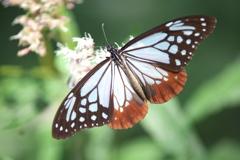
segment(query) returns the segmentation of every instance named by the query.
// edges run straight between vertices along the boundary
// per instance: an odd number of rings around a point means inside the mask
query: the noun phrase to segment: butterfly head
[[[110,45],[106,45],[107,51],[111,53],[111,58],[114,59],[121,59],[118,55],[118,49],[114,48],[114,46]]]
[[[111,53],[112,54],[115,52],[117,52],[117,49],[113,48],[115,47],[111,45],[106,45],[107,51]]]

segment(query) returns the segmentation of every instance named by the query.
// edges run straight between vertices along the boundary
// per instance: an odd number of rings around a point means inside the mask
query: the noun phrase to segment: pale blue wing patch
[[[113,72],[112,68],[115,62],[109,60],[105,60],[98,65],[83,78],[72,90],[66,97],[62,103],[55,117],[53,124],[53,137],[57,139],[64,139],[74,134],[78,131],[85,128],[89,128],[101,126],[110,122],[112,118],[113,114],[113,108],[111,100],[112,84],[112,72]]]

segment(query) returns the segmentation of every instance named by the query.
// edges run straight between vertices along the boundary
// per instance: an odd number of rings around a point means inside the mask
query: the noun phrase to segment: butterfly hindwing
[[[114,116],[111,122],[108,124],[111,128],[116,129],[124,129],[132,127],[135,124],[144,118],[147,113],[148,107],[146,100],[142,99],[135,91],[130,83],[128,78],[122,69],[122,68],[117,65],[115,65],[114,69],[113,92],[113,96],[114,112]]]
[[[55,116],[52,128],[52,134],[54,138],[59,139],[64,139],[68,137],[85,128],[98,127],[107,124],[112,120],[113,114],[113,105],[111,97],[112,83],[112,72],[113,61],[107,59],[100,63],[83,78],[70,92],[63,101],[58,110]]]
[[[187,79],[187,75],[184,69],[182,71],[178,72],[170,72],[156,65],[150,63],[142,62],[138,60],[127,58],[126,61],[128,66],[132,72],[136,77],[142,88],[147,99],[148,100],[152,103],[163,103],[176,96],[183,88]]]
[[[207,16],[188,16],[171,21],[159,26],[140,35],[135,38],[129,42],[124,46],[121,49],[124,55],[131,57],[136,58],[153,63],[173,72],[178,72],[182,70],[188,63],[191,59],[199,43],[209,35],[213,30],[215,26],[216,20],[215,18]]]

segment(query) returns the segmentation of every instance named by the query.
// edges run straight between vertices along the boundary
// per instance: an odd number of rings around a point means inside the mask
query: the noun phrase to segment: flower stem
[[[70,49],[74,49],[74,48],[76,45],[72,40],[73,37],[81,37],[81,35],[79,27],[77,24],[76,19],[74,15],[71,10],[68,10],[65,5],[63,5],[60,10],[61,14],[62,15],[69,18],[70,19],[69,21],[65,23],[65,27],[69,30],[67,31],[59,30],[60,37],[62,41],[63,44],[67,44]]]

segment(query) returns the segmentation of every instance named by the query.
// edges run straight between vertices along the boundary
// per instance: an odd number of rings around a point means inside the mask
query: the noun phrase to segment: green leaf
[[[151,139],[144,137],[139,137],[141,138],[136,138],[128,141],[126,142],[122,145],[120,147],[117,151],[119,156],[118,156],[117,160],[141,160],[139,159],[159,160],[161,156],[162,157],[164,156],[161,150],[159,150],[157,144],[152,141]]]
[[[237,141],[227,140],[223,140],[218,143],[213,147],[210,150],[210,154],[211,160],[239,160],[240,154],[240,145]]]
[[[168,102],[163,104],[149,104],[149,112],[144,120],[140,122],[148,134],[157,142],[160,147],[160,150],[162,150],[167,154],[179,160],[193,159],[204,160],[206,159],[206,155],[205,150],[202,145],[199,141],[192,128],[188,124],[188,120],[184,114],[181,110],[177,99],[173,99]]]
[[[239,104],[240,104],[240,74],[238,73],[240,68],[240,61],[238,60],[237,60],[224,69],[221,73],[205,83],[199,87],[199,88],[196,92],[192,94],[192,97],[190,97],[188,102],[186,103],[185,108],[186,113],[192,123],[195,123],[207,117],[208,116],[226,108],[235,106]]]

